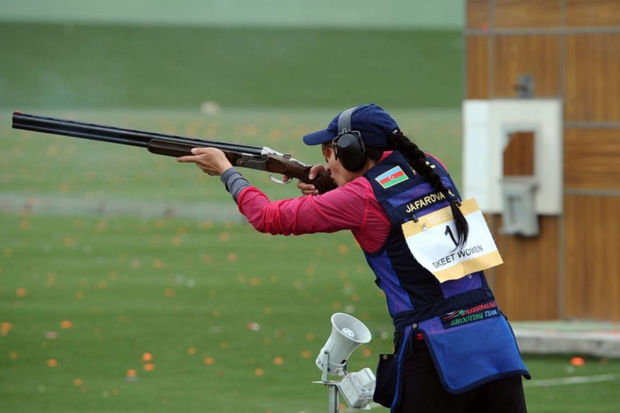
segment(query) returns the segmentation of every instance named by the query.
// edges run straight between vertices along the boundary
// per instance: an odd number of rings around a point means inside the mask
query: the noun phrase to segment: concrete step
[[[522,353],[541,354],[566,354],[585,355],[614,358],[620,358],[620,323],[612,322],[575,321],[569,321],[510,322],[514,331]]]

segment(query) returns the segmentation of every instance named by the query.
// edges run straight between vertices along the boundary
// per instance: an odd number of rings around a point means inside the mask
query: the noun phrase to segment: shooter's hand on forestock
[[[319,192],[314,185],[305,183],[300,180],[296,186],[301,190],[302,194],[307,195],[317,195]],[[309,176],[310,179],[314,179],[318,174],[322,172],[326,172],[327,170],[324,165],[315,165],[310,169]]]
[[[193,148],[191,151],[194,155],[184,156],[177,158],[177,162],[194,163],[204,172],[212,176],[220,176],[223,172],[232,167],[232,165],[221,150],[214,148]]]

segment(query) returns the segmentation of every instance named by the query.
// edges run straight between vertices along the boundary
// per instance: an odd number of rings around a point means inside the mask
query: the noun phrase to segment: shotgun
[[[129,129],[40,116],[18,112],[14,112],[12,118],[12,128],[61,135],[146,148],[149,152],[157,154],[176,157],[188,155],[192,155],[191,149],[197,147],[212,147],[222,150],[230,162],[235,166],[248,168],[280,174],[314,185],[321,194],[337,187],[335,183],[327,172],[323,172],[313,179],[309,179],[308,175],[311,167],[293,158],[287,154],[283,154],[265,146],[261,147],[244,145],[193,138],[182,136]]]

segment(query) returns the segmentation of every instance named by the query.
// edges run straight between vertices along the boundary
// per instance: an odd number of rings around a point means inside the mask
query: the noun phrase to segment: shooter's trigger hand
[[[299,180],[297,187],[301,190],[302,194],[307,195],[317,195],[319,192],[314,185],[300,181]],[[320,173],[327,170],[323,165],[315,165],[311,167],[309,173],[308,178],[312,180]]]

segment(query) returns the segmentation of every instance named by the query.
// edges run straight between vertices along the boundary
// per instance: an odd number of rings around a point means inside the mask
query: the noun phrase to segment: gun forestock
[[[149,152],[157,154],[177,157],[189,155],[192,155],[191,149],[197,147],[207,147],[204,145],[192,145],[185,143],[172,142],[164,140],[154,139],[148,142],[147,148]],[[226,149],[221,149],[232,165],[259,170],[267,171],[267,155],[249,153],[237,151],[233,151]]]

